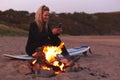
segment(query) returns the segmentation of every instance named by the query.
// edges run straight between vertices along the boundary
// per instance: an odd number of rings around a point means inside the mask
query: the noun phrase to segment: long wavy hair
[[[45,11],[49,11],[49,8],[46,6],[44,5],[40,7],[37,11],[35,15],[35,20],[37,24],[39,31],[41,32],[44,26],[43,25],[43,21],[42,16],[44,12]],[[47,32],[48,26],[48,20],[45,24],[45,29]]]

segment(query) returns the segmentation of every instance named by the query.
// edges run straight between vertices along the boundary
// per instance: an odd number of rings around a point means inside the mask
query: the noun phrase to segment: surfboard
[[[67,50],[70,56],[79,55],[77,54],[82,54],[87,55],[88,50],[90,54],[91,53],[92,55],[92,52],[90,46],[82,46],[80,47],[73,48],[67,49]],[[59,57],[63,57],[60,53]]]
[[[90,47],[91,46],[83,46],[74,48],[67,49],[67,50],[70,56],[79,55],[77,54],[82,54],[86,55],[88,51],[91,53],[92,53]],[[15,59],[27,60],[31,60],[32,58],[33,57],[26,55],[28,54],[22,55],[13,55],[7,54],[3,54],[3,56]],[[62,57],[64,57],[60,54],[57,56]]]
[[[3,56],[15,59],[27,60],[31,60],[32,58],[32,57],[25,54],[26,55],[15,55],[7,54],[3,54]]]

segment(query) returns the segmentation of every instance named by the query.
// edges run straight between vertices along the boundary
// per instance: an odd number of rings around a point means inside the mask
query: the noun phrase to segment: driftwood
[[[80,56],[66,56],[66,57],[61,59],[60,62],[61,62],[65,64],[65,67],[70,67],[74,65],[76,61],[78,61],[80,58]]]

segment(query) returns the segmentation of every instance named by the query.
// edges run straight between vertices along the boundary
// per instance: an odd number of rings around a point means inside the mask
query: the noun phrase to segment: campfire
[[[64,44],[62,41],[59,46],[45,46],[37,48],[36,52],[32,55],[32,59],[33,58],[31,62],[31,69],[33,72],[37,72],[37,74],[40,73],[41,70],[44,71],[42,70],[46,71],[50,71],[48,72],[52,71],[52,73],[57,74],[62,73],[60,72],[65,72],[65,69],[68,65],[66,61],[62,59],[60,59],[62,58],[58,56],[62,53],[62,48]]]
[[[63,48],[64,44],[62,41],[61,44],[58,46],[45,46],[37,48],[36,52],[32,55],[32,60],[30,62],[29,69],[30,67],[29,71],[28,69],[29,68],[24,65],[19,67],[18,70],[21,73],[23,73],[27,75],[32,73],[36,79],[36,77],[43,77],[48,78],[54,76],[63,72],[76,72],[80,71],[83,72],[83,71],[88,74],[92,76],[98,77],[101,78],[105,78],[109,76],[109,74],[103,73],[102,73],[98,71],[93,70],[87,67],[81,67],[77,62],[80,58],[80,56],[72,56],[62,57],[58,55],[61,55],[62,51],[62,46]]]

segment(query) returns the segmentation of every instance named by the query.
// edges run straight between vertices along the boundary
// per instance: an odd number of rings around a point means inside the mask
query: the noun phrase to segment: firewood
[[[74,63],[80,59],[80,56],[68,56],[64,58],[59,61],[65,64],[65,67],[69,67],[74,65]]]

